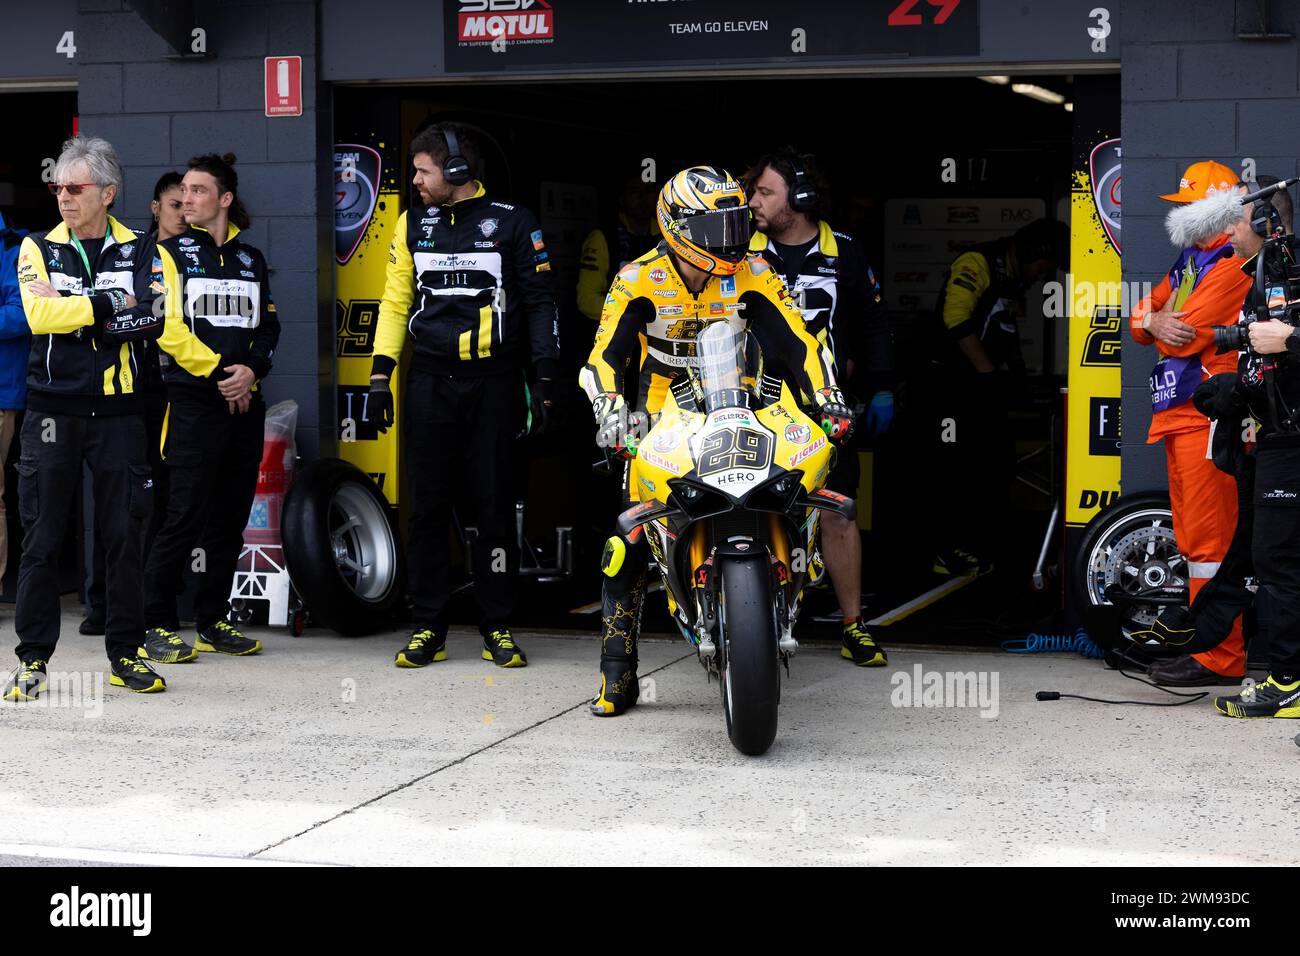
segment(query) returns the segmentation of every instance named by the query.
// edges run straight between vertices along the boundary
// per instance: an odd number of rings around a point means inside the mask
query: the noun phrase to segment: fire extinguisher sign
[[[302,116],[302,56],[276,56],[265,58],[265,115],[269,117],[294,116]]]

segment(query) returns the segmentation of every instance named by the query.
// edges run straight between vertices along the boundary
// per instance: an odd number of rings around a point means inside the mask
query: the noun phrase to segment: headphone
[[[788,204],[792,210],[799,213],[808,214],[815,210],[819,199],[818,193],[815,186],[806,173],[799,159],[791,154],[790,161],[794,175],[794,181],[790,185],[788,193]]]
[[[1251,227],[1254,232],[1261,237],[1267,239],[1274,235],[1282,226],[1280,214],[1268,198],[1254,201],[1251,212]]]
[[[459,186],[467,184],[471,179],[469,162],[462,154],[456,135],[449,126],[443,126],[438,128],[444,136],[447,148],[447,155],[442,165],[443,178],[452,186]]]

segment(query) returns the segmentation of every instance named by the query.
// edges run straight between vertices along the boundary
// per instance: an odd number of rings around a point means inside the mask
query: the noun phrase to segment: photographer
[[[1300,270],[1296,265],[1296,244],[1290,233],[1291,202],[1284,188],[1273,187],[1273,196],[1260,196],[1234,229],[1234,241],[1256,249],[1241,269],[1254,279],[1243,307],[1243,321],[1248,321],[1249,348],[1240,355],[1236,393],[1258,424],[1254,500],[1257,515],[1252,534],[1252,550],[1256,575],[1271,608],[1269,678],[1235,696],[1215,698],[1215,709],[1229,717],[1300,717],[1300,339],[1296,301],[1300,293]]]

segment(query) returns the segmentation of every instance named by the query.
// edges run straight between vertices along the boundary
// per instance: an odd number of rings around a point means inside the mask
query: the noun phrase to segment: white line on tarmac
[[[324,864],[238,857],[121,851],[76,847],[0,843],[0,856],[8,856],[138,866],[194,866],[217,867],[266,866],[282,866],[293,867],[330,865]]]

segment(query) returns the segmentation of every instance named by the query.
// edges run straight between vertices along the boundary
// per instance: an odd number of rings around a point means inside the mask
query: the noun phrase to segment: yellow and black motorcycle
[[[793,634],[803,587],[812,565],[819,510],[832,510],[854,519],[855,501],[824,489],[834,451],[819,426],[801,410],[786,384],[764,373],[756,340],[722,320],[703,329],[696,342],[697,364],[677,380],[654,426],[638,445],[630,464],[629,495],[636,503],[619,517],[618,530],[630,543],[643,534],[661,572],[671,612],[711,678],[718,676],[728,734],[735,748],[751,756],[766,752],[776,737],[781,665],[787,667],[798,646]]]

